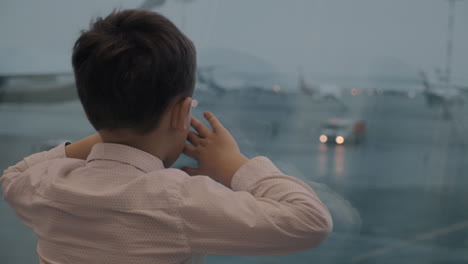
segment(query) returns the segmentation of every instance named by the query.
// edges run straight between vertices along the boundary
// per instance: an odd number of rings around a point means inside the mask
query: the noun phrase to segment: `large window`
[[[199,65],[193,115],[198,116],[205,110],[214,112],[237,139],[241,149],[247,156],[266,155],[287,174],[300,178],[310,184],[329,208],[334,218],[334,231],[320,247],[303,253],[278,257],[244,257],[208,256],[209,263],[468,263],[468,95],[468,1],[409,0],[309,0],[252,0],[82,1],[5,1],[0,4],[0,167],[4,169],[35,151],[46,149],[66,140],[76,140],[93,132],[76,97],[70,63],[71,49],[80,29],[87,27],[91,18],[108,14],[113,8],[147,8],[169,16],[197,45]],[[34,234],[22,225],[5,202],[0,202],[0,263],[37,263]],[[194,164],[188,157],[182,157],[174,166]]]

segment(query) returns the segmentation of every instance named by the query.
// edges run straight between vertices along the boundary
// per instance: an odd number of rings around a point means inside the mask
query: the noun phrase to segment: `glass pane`
[[[5,168],[34,152],[51,148],[61,142],[77,140],[93,132],[76,96],[70,60],[72,46],[80,30],[87,27],[91,18],[108,14],[114,8],[147,8],[161,13],[176,23],[197,45],[199,65],[193,112],[198,118],[206,110],[214,112],[236,138],[243,153],[250,157],[261,155],[269,157],[281,170],[310,184],[331,211],[334,221],[334,231],[320,247],[293,255],[258,257],[208,256],[208,263],[468,263],[468,164],[467,159],[468,95],[468,1],[412,0],[311,1],[249,0],[99,1],[45,1],[13,1],[0,3],[0,72],[0,167]],[[20,223],[6,202],[0,202],[0,263],[37,263],[34,234]],[[184,156],[173,167],[197,164]]]

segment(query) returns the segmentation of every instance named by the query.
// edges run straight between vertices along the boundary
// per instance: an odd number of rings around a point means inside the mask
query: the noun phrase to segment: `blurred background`
[[[208,263],[468,263],[468,117],[468,0],[289,0],[142,0],[138,1],[108,0],[95,1],[17,0],[0,2],[0,153],[0,169],[5,169],[32,153],[50,148],[64,141],[74,141],[93,133],[77,98],[71,66],[71,49],[81,30],[88,26],[91,19],[106,15],[116,8],[144,8],[164,14],[192,39],[197,47],[199,64],[193,112],[198,118],[205,109],[214,112],[238,140],[241,150],[249,157],[267,155],[282,170],[309,183],[329,208],[334,218],[334,231],[319,248],[288,256],[258,257],[207,256]],[[34,234],[23,225],[4,201],[0,201],[0,263],[38,263]],[[188,157],[181,157],[174,166],[195,165]]]

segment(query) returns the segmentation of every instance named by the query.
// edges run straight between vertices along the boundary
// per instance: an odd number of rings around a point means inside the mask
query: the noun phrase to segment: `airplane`
[[[299,76],[299,87],[302,93],[306,95],[311,97],[316,100],[322,100],[341,101],[342,96],[342,92],[339,86],[333,85],[322,85],[310,84],[305,81],[304,75],[300,71]]]
[[[207,67],[199,67],[197,71],[197,85],[201,85],[204,87],[203,88],[211,90],[218,94],[223,94],[226,92],[226,88],[225,88],[217,82],[213,76],[213,72],[214,68],[209,66]]]
[[[197,80],[198,90],[213,92],[220,95],[230,92],[246,94],[263,93],[280,94],[286,90],[281,90],[281,86],[289,87],[290,80],[289,76],[285,74],[272,71],[267,67],[270,65],[264,65],[248,55],[237,55],[237,61],[231,60],[229,64],[213,64],[211,63],[199,65],[197,71]],[[258,68],[254,68],[246,69],[245,65],[255,65],[259,65]],[[227,56],[223,53],[215,53],[223,56]],[[228,51],[229,56],[233,56]]]
[[[451,109],[454,105],[465,104],[465,97],[463,93],[467,94],[466,91],[468,91],[468,87],[459,86],[446,83],[431,83],[428,78],[424,71],[420,71],[420,75],[422,79],[424,89],[422,93],[425,97],[428,107],[434,108],[437,107],[442,109],[442,116],[444,120],[453,120],[453,115]]]
[[[465,99],[462,93],[462,89],[465,87],[453,85],[445,83],[431,83],[425,72],[421,70],[420,75],[422,82],[424,88],[422,93],[425,97],[427,105],[430,107],[436,107],[459,104],[465,104]]]

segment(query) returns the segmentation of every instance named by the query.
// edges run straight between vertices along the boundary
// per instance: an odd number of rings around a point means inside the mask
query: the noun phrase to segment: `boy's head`
[[[193,43],[170,21],[157,13],[141,10],[127,10],[123,11],[115,11],[106,17],[97,19],[88,30],[83,32],[74,45],[72,60],[79,97],[89,120],[105,142],[126,144],[139,148],[159,157],[166,166],[171,166],[183,151],[190,123],[190,105],[195,83],[196,67],[196,52]]]
[[[90,26],[89,30],[83,32],[74,45],[72,60],[79,97],[89,120],[97,131],[113,131],[121,129],[127,129],[143,135],[155,129],[159,124],[165,112],[170,105],[192,95],[195,83],[196,65],[196,52],[193,44],[174,24],[164,17],[156,13],[142,10],[115,11],[104,18],[99,18]]]

